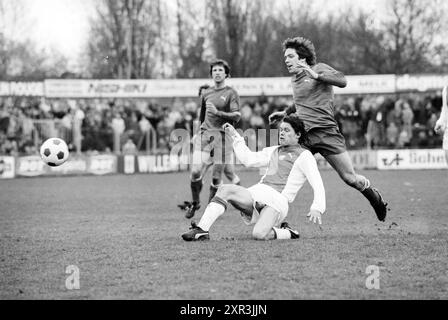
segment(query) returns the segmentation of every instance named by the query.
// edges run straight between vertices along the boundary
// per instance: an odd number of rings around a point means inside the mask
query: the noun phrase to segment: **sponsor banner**
[[[34,156],[18,157],[16,165],[16,175],[28,177],[41,176],[77,175],[86,174],[103,175],[117,172],[117,157],[113,155],[97,155],[93,156],[75,155],[70,155],[69,159],[63,164],[57,167],[51,167],[47,165],[41,160],[40,156]]]
[[[448,168],[445,157],[444,151],[441,149],[407,149],[403,150],[377,150],[377,168],[380,170],[407,169],[444,169]]]
[[[4,156],[5,157],[0,156],[0,179],[10,179],[15,177],[15,159],[14,157]]]
[[[441,90],[448,82],[448,75],[405,75],[401,76],[397,76],[396,85],[396,91],[417,91],[424,92],[430,90]]]
[[[188,169],[188,165],[186,159],[182,158],[178,156],[171,156],[168,154],[162,154],[160,155],[141,155],[137,156],[137,168],[136,172],[141,173],[151,173],[172,172],[176,172],[186,170]]]
[[[377,155],[376,151],[372,150],[352,150],[348,151],[352,161],[353,165],[356,170],[369,169],[375,169],[377,166]],[[319,169],[328,169],[332,168],[328,162],[319,154],[315,154],[315,156]]]
[[[95,155],[93,156],[89,156],[88,168],[87,171],[95,175],[103,175],[107,174],[116,173],[117,171],[117,156],[113,155]]]
[[[61,80],[51,79],[45,81],[45,96],[51,98],[156,98],[189,97],[197,97],[198,88],[204,84],[212,84],[210,79],[163,79],[141,80]],[[270,78],[232,78],[227,80],[227,84],[237,90],[240,96],[257,96],[261,95],[274,96],[288,96],[292,95],[291,81],[290,77],[272,77]],[[340,94],[385,93],[390,93],[395,91],[395,75],[369,75],[367,76],[347,76],[348,84],[346,88],[339,88],[335,87],[335,93]]]
[[[395,93],[395,86],[396,76],[392,74],[387,74],[385,75],[370,75],[350,76],[346,76],[347,80],[347,85],[345,88],[341,88],[334,86],[334,94],[362,94],[385,93]]]
[[[31,177],[44,175],[47,171],[48,166],[43,162],[40,156],[35,155],[31,156],[19,157],[17,158],[16,169],[16,176],[22,176]]]
[[[88,161],[88,157],[81,155],[70,155],[68,160],[63,164],[57,167],[53,167],[45,166],[45,175],[79,175],[87,173]]]
[[[123,170],[124,174],[134,174],[136,171],[136,156],[134,155],[125,155],[124,158],[123,164],[124,168]]]
[[[37,96],[39,97],[44,96],[44,82],[0,82],[0,96]]]
[[[185,97],[197,97],[198,88],[203,84],[210,83],[209,79],[166,79],[162,80],[45,80],[46,97],[53,98],[128,98]]]

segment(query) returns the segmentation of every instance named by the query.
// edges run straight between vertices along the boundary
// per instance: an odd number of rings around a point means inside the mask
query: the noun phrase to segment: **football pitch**
[[[323,231],[309,223],[306,217],[312,198],[312,190],[307,183],[289,209],[288,222],[302,233],[300,240],[256,241],[251,238],[251,228],[244,225],[236,210],[230,208],[212,227],[209,242],[184,243],[180,235],[188,230],[189,222],[176,205],[190,198],[188,173],[67,177],[27,178],[0,181],[0,299],[187,299],[231,299],[235,300],[264,299],[448,299],[448,193],[447,189],[448,171],[362,171],[383,193],[391,208],[385,223],[380,223],[364,197],[344,184],[333,170],[321,171],[327,195],[327,212],[323,217]],[[257,182],[260,177],[256,171],[241,171],[242,184],[247,187]],[[66,286],[67,278],[73,276],[68,266],[74,266],[79,272],[79,290]],[[203,207],[194,219],[198,220],[205,207],[210,179],[206,178],[202,194]]]

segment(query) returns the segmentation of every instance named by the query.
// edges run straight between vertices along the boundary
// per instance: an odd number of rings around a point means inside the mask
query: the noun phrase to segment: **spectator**
[[[128,138],[126,142],[123,146],[122,149],[122,153],[125,154],[132,154],[136,155],[138,152],[137,146],[136,146],[131,138]]]
[[[398,136],[398,129],[395,123],[396,122],[390,122],[387,129],[387,147],[391,148],[395,148],[397,146]]]

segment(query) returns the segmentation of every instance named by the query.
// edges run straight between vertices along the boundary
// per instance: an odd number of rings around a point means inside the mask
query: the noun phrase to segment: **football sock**
[[[217,197],[215,197],[208,205],[205,211],[198,224],[197,224],[201,229],[205,231],[209,231],[210,228],[213,224],[225,211],[227,207],[227,205],[222,204],[224,203],[228,203],[224,200],[220,199],[217,201]]]
[[[196,204],[200,203],[200,195],[202,188],[203,184],[202,183],[202,179],[198,179],[200,180],[194,181],[192,179],[191,184],[192,199]]]
[[[369,180],[367,178],[363,177],[364,179],[364,181],[362,189],[360,191],[362,192],[369,188],[370,188],[371,184]]]
[[[291,234],[289,230],[285,229],[284,229],[273,227],[273,229],[276,235],[276,239],[282,240],[285,239],[291,239]]]
[[[370,187],[361,192],[369,201],[371,204],[372,205],[376,204],[380,199],[378,193],[375,191]]]

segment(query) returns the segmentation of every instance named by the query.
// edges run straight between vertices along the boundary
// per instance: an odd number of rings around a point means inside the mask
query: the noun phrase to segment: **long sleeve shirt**
[[[304,123],[307,131],[313,128],[320,128],[337,127],[337,123],[334,116],[334,106],[333,101],[334,99],[333,86],[345,87],[347,83],[344,74],[323,63],[319,63],[311,67],[318,75],[318,79],[311,78],[306,72],[302,72],[293,76],[291,80],[292,84],[294,104],[296,108],[297,113]]]
[[[267,185],[271,187],[287,198],[288,202],[293,202],[298,192],[308,180],[314,192],[314,199],[310,209],[318,211],[322,213],[326,211],[326,204],[325,191],[322,179],[317,166],[317,162],[311,152],[300,147],[300,145],[290,146],[280,146],[268,147],[258,152],[253,152],[247,147],[243,138],[240,136],[234,138],[233,148],[237,159],[244,165],[248,167],[266,167],[266,171],[259,183]]]

